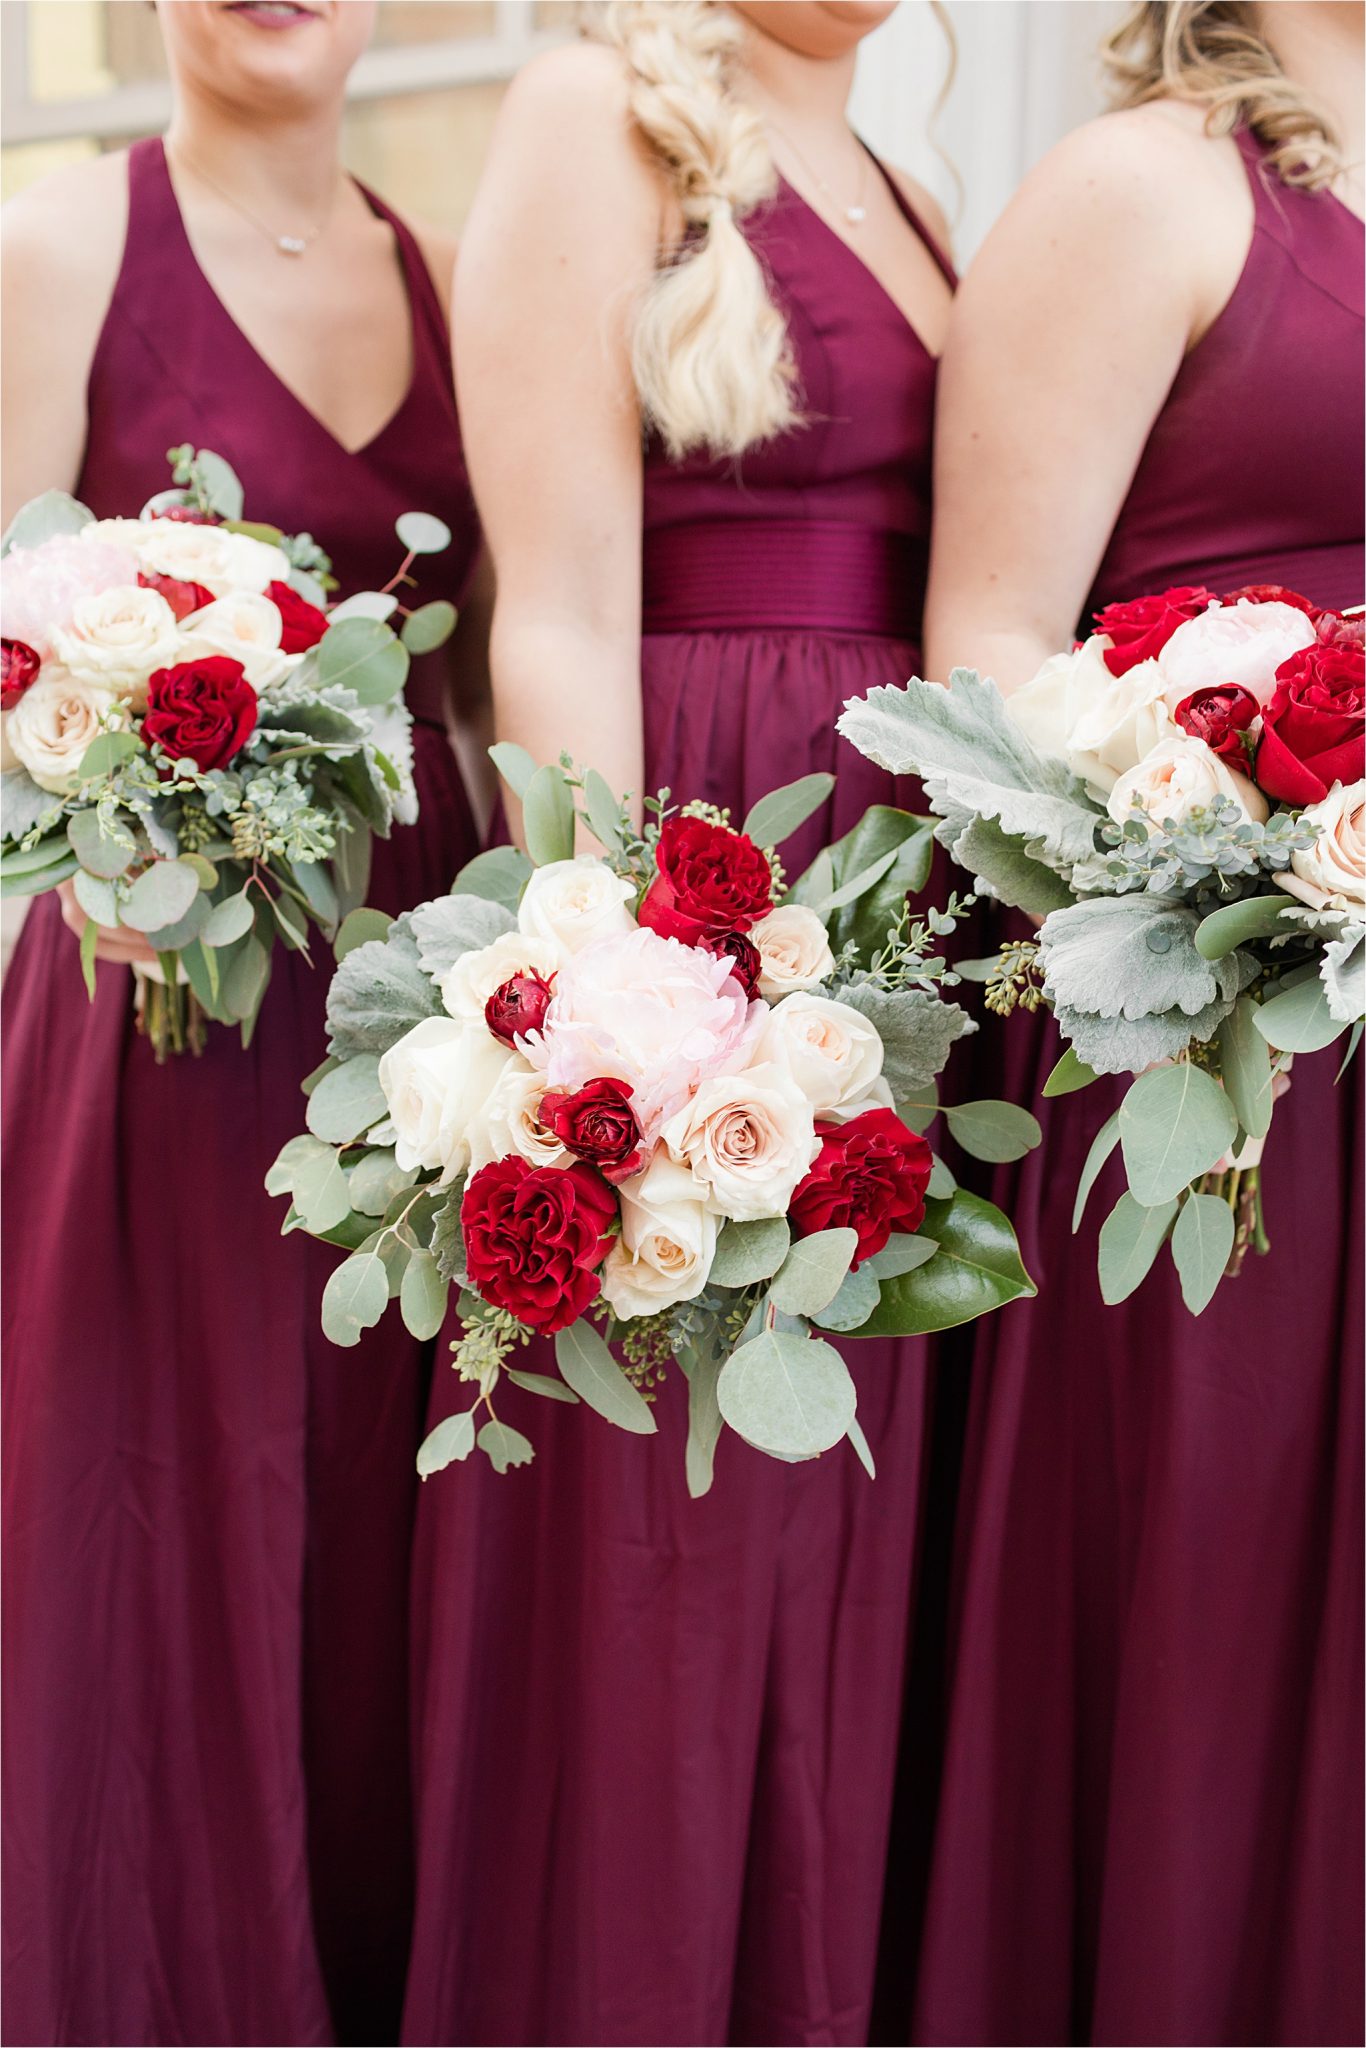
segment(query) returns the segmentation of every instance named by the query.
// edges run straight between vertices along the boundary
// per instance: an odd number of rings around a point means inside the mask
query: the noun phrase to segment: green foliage
[[[848,1272],[832,1300],[814,1314],[813,1319],[824,1329],[837,1332],[857,1333],[878,1305],[880,1297],[878,1279],[867,1265]]]
[[[429,1251],[419,1249],[410,1256],[402,1276],[399,1299],[402,1318],[410,1334],[421,1341],[431,1340],[439,1333],[445,1316],[447,1290],[434,1258]]]
[[[48,490],[22,506],[0,540],[0,556],[7,555],[13,549],[31,549],[54,537],[78,534],[93,521],[94,515],[70,494],[59,490]]]
[[[1310,970],[1305,978],[1273,995],[1258,1007],[1255,1020],[1257,1029],[1271,1046],[1288,1053],[1307,1053],[1319,1050],[1333,1042],[1345,1029],[1345,1021],[1335,1016],[1330,1005],[1329,994],[1322,979]]]
[[[742,829],[760,848],[779,846],[827,801],[835,785],[835,778],[831,773],[812,773],[767,794],[754,804],[747,815]]]
[[[1178,1054],[1191,1042],[1209,1039],[1232,1007],[1250,962],[1237,953],[1211,962],[1194,945],[1199,915],[1185,904],[1150,895],[1087,898],[1049,916],[1042,929],[1039,954],[1046,989],[1061,1031],[1072,1043],[1076,1056],[1098,1073],[1133,1072]]]
[[[524,1435],[500,1421],[497,1417],[491,1417],[478,1432],[477,1445],[488,1457],[496,1472],[501,1474],[512,1468],[530,1463],[534,1456],[534,1447]]]
[[[177,859],[154,862],[134,880],[120,907],[121,922],[133,929],[145,933],[158,932],[184,916],[199,891],[199,878],[189,865]]]
[[[325,1335],[335,1344],[347,1348],[357,1343],[363,1331],[379,1321],[389,1298],[388,1279],[383,1261],[375,1252],[356,1252],[335,1269],[325,1287],[322,1300],[322,1324]]]
[[[1071,1228],[1074,1236],[1079,1229],[1090,1194],[1107,1160],[1120,1141],[1119,1112],[1115,1110],[1102,1126],[1091,1146],[1081,1174],[1074,1203]]]
[[[106,832],[98,810],[86,809],[72,815],[67,819],[66,836],[72,850],[90,875],[109,880],[124,874],[136,858],[137,847],[130,833],[122,829],[116,834]]]
[[[425,555],[441,553],[450,546],[452,538],[450,528],[436,516],[420,511],[409,511],[399,516],[395,524],[396,534],[404,547],[410,554]]]
[[[427,1436],[417,1453],[417,1471],[424,1480],[452,1463],[466,1458],[475,1447],[476,1435],[473,1412],[466,1411],[444,1418]]]
[[[462,894],[440,898],[419,907],[402,921],[411,932],[423,973],[438,982],[462,956],[487,946],[504,933],[514,930],[516,921],[511,911],[502,904],[471,895]]]
[[[1069,1046],[1064,1051],[1047,1078],[1041,1091],[1043,1097],[1051,1099],[1077,1091],[1091,1084],[1097,1077],[1095,1072],[1077,1057],[1075,1050]]]
[[[1321,968],[1321,976],[1330,1017],[1344,1024],[1358,1022],[1366,1011],[1366,926],[1359,923],[1347,925],[1339,935],[1326,941]]]
[[[1099,1237],[1098,1260],[1101,1293],[1106,1305],[1116,1305],[1135,1291],[1149,1271],[1178,1211],[1175,1198],[1153,1207],[1144,1207],[1126,1190],[1102,1225]]]
[[[401,633],[402,644],[412,656],[420,656],[440,648],[450,637],[456,625],[456,608],[446,600],[435,600],[420,607],[411,613],[405,621]]]
[[[1184,1303],[1193,1315],[1199,1315],[1211,1300],[1223,1275],[1233,1248],[1236,1228],[1235,1215],[1228,1202],[1215,1195],[1193,1193],[1183,1202],[1172,1233],[1171,1252],[1178,1272]]]
[[[938,1246],[935,1255],[916,1270],[880,1281],[880,1303],[858,1330],[861,1336],[920,1335],[956,1326],[1037,1291],[1022,1264],[1014,1230],[1003,1214],[990,1203],[959,1188],[946,1200],[928,1199],[920,1236]]]
[[[1119,1109],[1119,1132],[1129,1186],[1137,1202],[1152,1210],[1177,1197],[1189,1184],[1214,1167],[1234,1143],[1238,1121],[1226,1092],[1208,1075],[1188,1061],[1149,1070],[1134,1080]]]
[[[1042,1140],[1040,1126],[1032,1114],[1015,1104],[1001,1100],[985,1099],[960,1105],[945,1105],[943,1112],[953,1136],[962,1149],[978,1159],[995,1163],[1009,1162],[1021,1158]]]
[[[0,773],[0,835],[7,844],[17,844],[33,832],[47,829],[60,814],[63,799],[39,786],[23,768],[13,767]]]
[[[1257,1006],[1250,996],[1241,996],[1218,1030],[1217,1041],[1220,1078],[1239,1125],[1248,1136],[1263,1138],[1270,1126],[1273,1103],[1273,1066],[1266,1042],[1256,1027]]]
[[[932,1238],[896,1233],[890,1237],[883,1249],[864,1262],[867,1268],[879,1282],[901,1277],[925,1264],[936,1254],[938,1247]]]
[[[907,896],[921,893],[928,880],[933,852],[932,823],[890,806],[870,806],[851,831],[820,855],[809,876],[824,862],[828,867],[828,882],[823,872],[815,878],[822,885],[810,895],[801,895],[827,923],[835,952],[851,945],[859,962],[868,965],[902,914]]]
[[[708,1282],[712,1287],[741,1288],[767,1280],[778,1271],[787,1255],[791,1241],[789,1226],[784,1218],[770,1218],[744,1222],[730,1221],[724,1224],[719,1236]]]
[[[713,1347],[704,1346],[683,1346],[678,1353],[678,1362],[688,1382],[688,1432],[685,1453],[685,1477],[690,1498],[700,1498],[710,1490],[713,1478],[715,1449],[724,1425],[716,1393],[723,1360]]]
[[[533,871],[533,864],[521,848],[503,845],[478,854],[461,869],[452,886],[454,894],[480,898],[494,903],[511,913],[515,913],[527,880]]]
[[[658,1428],[651,1407],[623,1373],[600,1334],[582,1319],[555,1334],[555,1360],[566,1383],[587,1405],[619,1427],[637,1434],[654,1434]]]
[[[337,968],[329,988],[327,1006],[330,1051],[345,1058],[364,1052],[382,1054],[416,1024],[441,1013],[440,998],[419,962],[417,942],[408,928],[409,919],[398,919],[383,941],[367,941],[348,953]]]
[[[536,866],[550,865],[573,857],[575,840],[575,811],[573,793],[564,772],[557,766],[546,764],[536,769],[523,794],[523,830],[529,855]]]
[[[975,1028],[963,1009],[921,989],[886,990],[871,982],[855,980],[839,990],[839,999],[872,1022],[884,1046],[883,1072],[896,1100],[913,1099],[938,1076],[947,1062],[952,1043]]]
[[[1287,869],[1293,851],[1312,844],[1313,833],[1291,812],[1276,812],[1264,823],[1249,819],[1235,799],[1220,794],[1208,807],[1194,808],[1179,826],[1155,827],[1139,815],[1122,826],[1107,822],[1101,832],[1108,848],[1078,870],[1073,877],[1076,886],[1120,893],[1142,889],[1166,896],[1190,895],[1210,910],[1231,885]]]
[[[756,1449],[795,1461],[814,1457],[841,1441],[854,1417],[856,1401],[854,1383],[840,1354],[822,1339],[766,1329],[730,1355],[717,1380],[717,1400],[723,1420]]]
[[[378,1077],[378,1057],[372,1053],[350,1056],[323,1077],[308,1099],[306,1118],[309,1132],[329,1143],[344,1143],[354,1140],[387,1115],[388,1105]]]
[[[497,742],[487,750],[496,770],[515,796],[522,799],[538,766],[527,750],[511,742]]]
[[[1281,913],[1297,909],[1295,898],[1280,894],[1248,896],[1210,912],[1202,920],[1194,933],[1197,950],[1207,959],[1220,959],[1236,948],[1258,938],[1286,934],[1287,928]]]
[[[787,1315],[814,1316],[829,1305],[839,1291],[857,1249],[857,1232],[847,1228],[825,1230],[794,1242],[770,1287],[770,1298],[775,1307]]]
[[[317,646],[318,671],[325,685],[342,685],[364,706],[376,706],[390,702],[400,692],[407,677],[410,661],[408,651],[386,623],[375,619],[348,618],[332,625]]]

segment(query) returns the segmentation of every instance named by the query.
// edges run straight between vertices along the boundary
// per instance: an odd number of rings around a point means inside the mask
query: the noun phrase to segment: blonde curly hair
[[[1266,148],[1267,159],[1284,183],[1316,190],[1330,185],[1343,169],[1342,149],[1328,112],[1285,74],[1258,23],[1258,8],[1248,0],[1137,0],[1107,39],[1103,52],[1114,107],[1129,108],[1167,97],[1204,105],[1207,133],[1221,136],[1247,125]]]

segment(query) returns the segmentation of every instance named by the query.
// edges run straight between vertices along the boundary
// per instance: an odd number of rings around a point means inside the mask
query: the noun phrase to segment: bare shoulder
[[[0,219],[5,274],[7,340],[22,332],[26,305],[40,313],[46,348],[92,354],[122,263],[128,213],[127,154],[120,151],[63,169],[31,186],[4,205]]]
[[[629,77],[620,55],[608,46],[588,40],[578,40],[553,47],[536,55],[516,72],[503,102],[502,117],[511,125],[549,122],[558,130],[577,132],[606,123],[618,125],[624,133],[629,124]]]
[[[618,52],[604,45],[582,39],[540,53],[517,71],[500,109],[491,158],[512,152],[545,165],[555,185],[591,208],[598,193],[614,189],[619,201],[625,193],[659,206],[665,184],[631,116],[629,74]],[[565,165],[574,166],[574,177],[565,178]]]
[[[952,233],[950,223],[942,205],[930,189],[899,166],[883,162],[883,168],[934,240],[945,253],[951,253]]]
[[[449,302],[458,251],[458,238],[454,232],[442,226],[409,216],[407,224],[417,242],[442,305],[447,306]]]
[[[1051,213],[1063,235],[1111,230],[1189,234],[1226,215],[1230,202],[1244,187],[1232,141],[1207,137],[1201,109],[1173,102],[1159,102],[1106,114],[1077,127],[1050,150],[1026,178],[1010,210]]]

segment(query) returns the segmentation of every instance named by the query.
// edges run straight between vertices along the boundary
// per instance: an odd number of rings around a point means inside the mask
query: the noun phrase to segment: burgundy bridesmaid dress
[[[993,1189],[1018,1224],[1040,1297],[976,1326],[971,1409],[958,1531],[948,1750],[912,2037],[925,2043],[1359,2043],[1362,2038],[1362,1306],[1361,1057],[1335,1088],[1342,1048],[1298,1060],[1265,1149],[1264,1186],[1271,1255],[1251,1258],[1197,1321],[1184,1310],[1168,1256],[1123,1306],[1104,1308],[1095,1276],[1096,1231],[1124,1184],[1113,1160],[1074,1239],[1069,1211],[1090,1140],[1123,1091],[1115,1081],[1045,1104],[1038,1092],[1061,1048],[1055,1030],[1019,1017],[996,1029],[996,1091],[1034,1106],[1044,1143]],[[1179,584],[1282,583],[1338,608],[1362,601],[1363,224],[1334,197],[1281,186],[1242,137],[1256,208],[1251,248],[1231,301],[1181,368],[1153,428],[1087,607]]]
[[[412,1902],[406,1617],[414,1474],[431,1354],[387,1325],[355,1350],[335,1350],[319,1330],[320,1292],[335,1255],[281,1229],[261,1179],[283,1141],[303,1126],[299,1081],[323,1056],[327,948],[312,969],[281,949],[252,1046],[214,1025],[204,1054],[158,1065],[133,1023],[129,970],[101,964],[91,1005],[55,897],[32,906],[4,989],[4,1344],[5,2038],[16,2043],[306,2043],[395,2037]],[[411,507],[439,513],[457,536],[449,553],[423,560],[421,597],[457,596],[478,549],[477,525],[463,467],[442,312],[412,233],[388,211],[412,309],[413,380],[397,412],[363,450],[347,452],[258,356],[196,265],[157,140],[130,151],[127,249],[91,371],[87,451],[76,492],[99,515],[132,514],[170,480],[164,452],[186,439],[219,451],[243,477],[249,511],[323,542],[345,590],[380,586],[400,565],[393,519]],[[441,678],[413,675],[419,823],[376,845],[370,901],[396,912],[444,889],[476,842],[469,809],[441,723]]]
[[[684,1491],[685,1387],[675,1368],[658,1395],[658,1438],[628,1437],[591,1413],[508,1391],[537,1450],[532,1467],[500,1478],[472,1461],[436,1477],[422,1490],[415,1592],[419,1900],[404,2033],[410,2043],[844,2043],[866,2038],[920,1517],[927,1392],[924,1345],[851,1344],[861,1419],[880,1469],[872,1483],[847,1444],[812,1463],[785,1466],[724,1435],[711,1494],[695,1502]],[[771,274],[797,353],[807,425],[733,463],[647,456],[643,563],[646,784],[744,811],[760,794],[813,770],[839,770],[833,800],[785,852],[793,873],[873,802],[911,798],[834,736],[844,699],[914,671],[927,555],[934,362],[857,254],[787,187],[745,227]],[[469,1402],[469,1389],[439,1370],[431,1420]]]

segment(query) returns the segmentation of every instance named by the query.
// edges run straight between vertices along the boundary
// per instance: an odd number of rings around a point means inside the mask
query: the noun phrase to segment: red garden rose
[[[705,949],[717,956],[730,958],[733,973],[751,1001],[758,998],[762,962],[758,947],[740,931],[706,934],[701,942]]]
[[[1301,611],[1312,619],[1319,617],[1319,607],[1303,595],[1282,585],[1268,583],[1243,586],[1223,596],[1220,601],[1223,605],[1231,606],[1242,600],[1257,604],[1279,602]]]
[[[1156,656],[1180,625],[1204,611],[1215,595],[1204,587],[1174,587],[1162,593],[1110,605],[1094,614],[1096,630],[1109,636],[1114,644],[1103,653],[1109,673],[1119,677],[1141,662]]]
[[[859,1237],[853,1267],[882,1250],[893,1231],[913,1232],[923,1219],[925,1196],[932,1168],[932,1155],[927,1141],[909,1130],[891,1109],[878,1107],[842,1125],[816,1124],[822,1149],[790,1203],[789,1222],[798,1238],[833,1228],[852,1227]]]
[[[280,610],[282,621],[281,650],[287,655],[301,653],[316,645],[328,628],[328,621],[325,613],[302,597],[290,584],[273,580],[267,587],[266,595]]]
[[[168,603],[178,622],[214,602],[212,591],[196,581],[176,578],[158,573],[139,573],[138,580],[140,586],[157,591]]]
[[[603,1076],[590,1081],[576,1091],[547,1091],[541,1099],[539,1122],[579,1158],[595,1166],[611,1181],[626,1179],[641,1169],[641,1129],[631,1105],[632,1090],[619,1078]]]
[[[257,696],[240,662],[225,656],[206,656],[152,672],[148,687],[148,708],[143,723],[143,736],[149,743],[158,742],[173,760],[192,758],[201,773],[229,764],[249,738],[257,720]]]
[[[657,872],[640,907],[637,921],[662,935],[697,945],[709,934],[743,933],[771,908],[772,878],[767,858],[746,835],[695,816],[673,816],[664,825],[656,852]]]
[[[1248,753],[1241,737],[1259,713],[1258,699],[1248,690],[1236,684],[1197,690],[1179,704],[1173,715],[1179,727],[1192,736],[1202,740],[1218,755],[1243,772],[1247,772]]]
[[[38,676],[41,664],[39,654],[30,646],[21,640],[5,638],[0,644],[3,651],[3,669],[0,681],[0,710],[11,710]]]
[[[518,1035],[528,1035],[540,1031],[553,994],[551,983],[533,972],[516,974],[497,988],[487,1001],[484,1014],[487,1027],[496,1038],[511,1046]]]
[[[480,1169],[469,1179],[460,1208],[469,1274],[478,1293],[531,1328],[549,1334],[573,1323],[593,1301],[598,1289],[598,1269],[608,1249],[610,1227],[617,1215],[616,1200],[604,1182],[588,1165],[577,1163],[569,1169],[537,1168],[513,1154]]]
[[[1263,728],[1255,765],[1256,781],[1266,795],[1297,806],[1319,802],[1335,782],[1349,784],[1366,777],[1366,659],[1361,650],[1316,645],[1297,651],[1277,668],[1275,690],[1263,713]]]
[[[1336,612],[1324,611],[1317,614],[1316,629],[1320,645],[1361,650],[1366,649],[1366,617],[1359,615],[1347,618]]]

